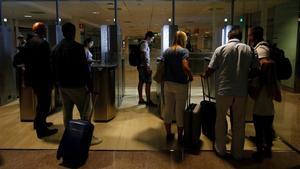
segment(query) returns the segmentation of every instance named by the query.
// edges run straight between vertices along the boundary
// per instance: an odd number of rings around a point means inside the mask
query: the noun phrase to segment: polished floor
[[[201,154],[196,156],[185,155],[175,141],[172,145],[167,145],[165,139],[165,133],[162,119],[157,108],[149,108],[144,105],[137,105],[138,98],[136,89],[137,83],[137,76],[136,69],[127,65],[125,74],[126,82],[126,86],[125,95],[121,106],[118,110],[117,116],[109,122],[95,123],[94,135],[104,141],[99,144],[95,144],[91,146],[91,154],[88,163],[98,163],[100,161],[105,161],[96,167],[90,167],[89,164],[84,168],[191,168],[277,168],[273,166],[279,165],[283,168],[291,168],[300,166],[300,161],[299,154],[282,141],[283,140],[290,144],[294,148],[300,148],[299,108],[300,95],[283,91],[283,102],[276,105],[276,112],[274,126],[279,137],[274,142],[273,150],[276,154],[273,159],[267,160],[261,165],[239,166],[228,164],[214,155],[212,151],[212,142],[203,135],[199,138],[202,140]],[[47,120],[55,123],[54,127],[59,129],[59,133],[41,140],[37,139],[31,122],[20,122],[20,115],[18,100],[5,105],[0,106],[0,127],[1,131],[0,140],[1,157],[5,162],[0,163],[0,168],[15,168],[12,159],[13,153],[22,153],[27,154],[43,153],[48,158],[54,158],[55,152],[57,148],[64,129],[62,118],[62,112],[53,113]],[[253,142],[248,137],[255,135],[252,123],[247,123],[246,130],[245,156],[249,156],[255,149]],[[196,76],[192,84],[192,102],[199,103],[202,99],[202,89],[200,83],[199,77]],[[152,84],[152,98],[156,102],[156,83]],[[166,161],[162,160],[162,167],[147,161],[154,162],[159,159],[172,159]],[[18,162],[23,163],[25,168],[30,166],[27,161],[24,161],[20,158]],[[180,163],[173,159],[174,155],[178,156],[179,151],[181,161]],[[294,157],[291,164],[287,161],[291,158],[281,158],[285,155],[288,157]],[[79,118],[77,109],[75,107],[74,112],[75,118]],[[227,148],[230,149],[230,136],[229,134]],[[157,56],[160,52],[154,51],[152,55]],[[57,161],[54,168],[60,168]],[[47,168],[42,162],[40,168]],[[99,156],[99,161],[95,159],[96,155]],[[169,153],[170,149],[177,153]],[[174,133],[177,126],[173,125]],[[155,70],[155,65],[152,69]],[[153,58],[152,62],[155,62]],[[45,164],[49,163],[45,161]],[[108,164],[108,161],[112,162]]]
[[[251,159],[251,151],[245,152],[245,159],[238,161],[230,159],[224,159],[218,158],[212,151],[203,151],[198,155],[191,155],[185,154],[180,151],[90,151],[88,161],[79,169],[300,169],[300,154],[293,152],[274,152],[272,159],[266,159],[261,163],[257,163]],[[63,169],[67,168],[61,164],[61,161],[56,160],[56,150],[2,150],[0,153],[0,169]]]

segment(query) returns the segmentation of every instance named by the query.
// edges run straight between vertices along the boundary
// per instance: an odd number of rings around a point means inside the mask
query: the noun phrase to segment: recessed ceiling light
[[[190,21],[192,20],[188,21],[185,21],[185,23],[194,23],[194,21]]]
[[[95,11],[93,12],[91,13],[96,15],[97,14],[99,14],[99,12]]]
[[[47,14],[45,12],[39,11],[30,11],[30,13],[35,14]]]
[[[31,18],[33,16],[29,15],[24,15],[25,18]]]

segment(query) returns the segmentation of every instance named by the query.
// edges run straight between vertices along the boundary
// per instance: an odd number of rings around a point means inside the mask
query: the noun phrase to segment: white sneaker
[[[97,136],[92,136],[91,146],[92,145],[94,145],[102,143],[104,141],[100,138],[95,137]]]

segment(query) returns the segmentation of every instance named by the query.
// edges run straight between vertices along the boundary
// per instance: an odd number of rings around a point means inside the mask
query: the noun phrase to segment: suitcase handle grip
[[[203,93],[203,99],[206,100],[205,97],[206,96],[205,92],[205,88],[204,81],[206,81],[207,85],[208,92],[208,96],[207,96],[209,101],[211,101],[211,97],[212,98],[210,94],[210,90],[209,85],[208,78],[205,78],[201,76],[202,91]]]
[[[188,95],[187,106],[190,105],[191,101],[191,82],[192,81],[188,82]]]

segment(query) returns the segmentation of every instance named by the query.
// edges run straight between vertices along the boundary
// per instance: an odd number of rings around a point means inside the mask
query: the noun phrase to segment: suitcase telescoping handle
[[[190,105],[191,101],[191,81],[189,81],[188,84],[188,97],[187,106]]]
[[[208,94],[207,93],[208,99],[210,102],[211,100],[210,89],[209,85],[208,78],[205,78],[201,76],[202,89],[203,95],[203,99],[206,100],[205,98],[206,96],[205,92],[205,88],[204,81],[206,81],[207,88]]]

